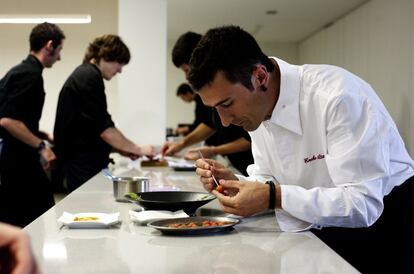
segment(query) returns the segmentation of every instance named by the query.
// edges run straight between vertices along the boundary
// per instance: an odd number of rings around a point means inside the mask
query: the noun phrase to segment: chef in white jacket
[[[237,176],[213,160],[197,160],[197,172],[205,188],[215,194],[226,212],[244,216],[248,216],[269,209],[275,209],[275,215],[280,228],[285,231],[300,231],[309,229],[363,273],[388,270],[397,273],[413,271],[414,267],[410,256],[414,255],[414,163],[408,153],[396,126],[383,104],[370,85],[355,75],[339,67],[324,65],[291,65],[277,58],[266,56],[251,35],[236,26],[226,26],[209,30],[203,37],[191,58],[189,80],[206,105],[216,108],[224,126],[235,124],[243,127],[251,135],[254,164],[248,167],[249,177]],[[216,192],[212,176],[219,180],[225,193]],[[391,245],[391,250],[385,249],[386,244]]]

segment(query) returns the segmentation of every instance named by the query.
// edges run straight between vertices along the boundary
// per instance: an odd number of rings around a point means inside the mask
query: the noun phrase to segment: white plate
[[[65,211],[58,220],[65,225],[70,228],[105,228],[120,222],[119,213],[111,213],[111,214],[91,212],[72,214]],[[76,220],[76,218],[83,218],[88,217],[96,218],[96,220]]]

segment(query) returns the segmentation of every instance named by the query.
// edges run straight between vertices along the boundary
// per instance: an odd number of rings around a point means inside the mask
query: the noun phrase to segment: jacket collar
[[[299,110],[300,86],[301,81],[300,80],[299,67],[294,65],[289,64],[283,60],[273,57],[269,57],[276,61],[279,67],[280,71],[280,86],[279,97],[271,116],[270,122],[287,129],[297,134],[302,135],[302,129]]]
[[[29,54],[26,59],[27,62],[34,64],[41,70],[45,69],[44,68],[43,65],[37,58],[37,57],[31,54]]]

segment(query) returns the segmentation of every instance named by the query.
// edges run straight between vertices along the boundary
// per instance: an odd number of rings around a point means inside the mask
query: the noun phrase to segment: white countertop
[[[145,226],[140,226],[130,221],[128,211],[138,207],[133,204],[115,202],[111,182],[100,173],[61,201],[24,229],[30,234],[35,255],[44,274],[68,273],[72,274],[85,273],[253,273],[310,273],[358,273],[355,269],[311,233],[286,233],[279,230],[273,213],[269,212],[250,218],[244,218],[241,223],[235,226],[235,230],[228,233],[193,236],[163,236],[160,232]],[[65,211],[70,213],[89,212],[98,212],[109,213],[120,212],[122,223],[114,227],[102,229],[69,229],[61,225],[57,220]],[[175,172],[168,168],[148,168],[141,171],[135,170],[132,175],[150,176],[150,185],[177,186],[180,190],[195,191],[204,191],[193,172]],[[197,214],[208,215],[223,215],[216,200],[198,209]]]

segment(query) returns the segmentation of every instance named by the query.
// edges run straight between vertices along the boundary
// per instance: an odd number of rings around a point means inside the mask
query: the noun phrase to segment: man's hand
[[[218,181],[226,193],[235,193],[232,195],[228,195],[220,193],[214,189],[212,192],[218,199],[221,205],[223,210],[228,213],[246,217],[251,215],[265,211],[268,207],[269,201],[269,186],[265,184],[256,182],[241,181],[225,180]]]
[[[52,166],[53,163],[56,159],[56,157],[53,151],[47,146],[46,146],[41,150],[40,151],[41,161],[43,168],[45,171],[49,170]]]
[[[152,158],[156,155],[156,149],[151,145],[145,144],[147,145],[141,145],[139,146],[140,150],[140,155],[143,156],[145,156],[144,155],[149,157]]]
[[[146,157],[152,158],[156,155],[156,151],[154,147],[151,145],[147,145],[149,144],[145,145],[135,145],[132,150],[132,151],[125,152],[121,152],[122,155],[130,158],[131,160],[135,160],[142,156],[148,156]]]
[[[228,180],[238,180],[238,179],[231,170],[228,169],[221,164],[216,161],[209,159],[198,159],[195,163],[197,168],[195,173],[200,176],[200,180],[203,185],[204,189],[210,192],[217,187],[212,177],[213,174],[217,180],[223,179]]]
[[[171,142],[167,142],[162,146],[161,151],[162,156],[171,156],[175,154],[183,149],[183,145],[180,143]]]
[[[8,261],[3,261],[0,257],[1,273],[22,274],[40,274],[39,268],[38,268],[34,257],[31,249],[29,237],[25,234],[23,230],[7,224],[0,223],[0,250],[7,253]]]

